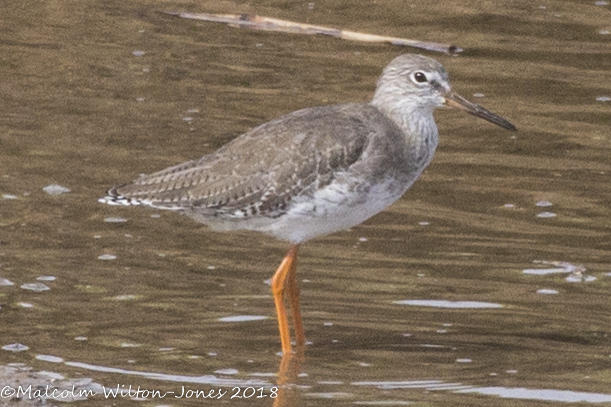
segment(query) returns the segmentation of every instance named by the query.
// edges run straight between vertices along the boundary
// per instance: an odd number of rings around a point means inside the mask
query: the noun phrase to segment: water
[[[609,5],[602,2],[510,3],[387,2],[242,4],[69,1],[0,5],[0,197],[0,348],[0,384],[54,385],[98,392],[86,397],[93,405],[108,405],[102,389],[144,389],[163,392],[165,399],[145,393],[118,395],[120,405],[212,405],[220,400],[195,398],[193,391],[207,391],[234,405],[271,405],[277,372],[295,377],[296,388],[283,394],[285,405],[540,406],[562,403],[611,404],[610,273],[611,180],[609,116],[611,88]],[[184,217],[138,208],[107,207],[96,202],[109,186],[210,152],[257,124],[302,107],[370,99],[382,67],[406,48],[346,42],[331,38],[257,32],[172,18],[158,12],[184,9],[194,12],[253,13],[392,36],[453,43],[466,50],[458,57],[429,54],[446,65],[456,91],[512,121],[520,131],[512,133],[457,111],[441,110],[436,113],[442,141],[432,165],[402,200],[364,225],[304,244],[298,264],[305,327],[308,343],[304,359],[283,367],[268,280],[285,253],[287,245],[256,234],[216,234]],[[51,196],[42,189],[55,184],[71,191]]]

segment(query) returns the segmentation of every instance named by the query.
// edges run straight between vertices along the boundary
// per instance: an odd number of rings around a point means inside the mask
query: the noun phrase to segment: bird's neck
[[[379,110],[398,126],[405,137],[406,143],[410,150],[410,154],[421,166],[426,166],[432,158],[434,152],[438,142],[438,131],[433,116],[433,108],[428,106],[418,107],[408,103],[399,103],[388,106],[389,105],[377,105],[374,100],[371,104]]]

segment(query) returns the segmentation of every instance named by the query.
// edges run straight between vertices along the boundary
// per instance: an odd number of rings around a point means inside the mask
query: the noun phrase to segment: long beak
[[[477,117],[484,119],[499,126],[511,131],[517,131],[516,127],[508,121],[501,117],[472,102],[453,92],[450,92],[445,95],[445,105],[457,108]]]

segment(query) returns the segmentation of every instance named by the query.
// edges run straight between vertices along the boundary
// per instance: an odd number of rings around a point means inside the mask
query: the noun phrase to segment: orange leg
[[[287,279],[287,291],[291,312],[295,334],[297,347],[302,349],[305,345],[305,337],[300,308],[300,292],[296,277],[297,255],[298,246],[295,247],[295,258],[291,265]]]
[[[299,348],[305,347],[305,336],[302,321],[299,302],[299,290],[296,277],[296,265],[299,245],[293,244],[274,275],[271,282],[271,287],[275,302],[283,354],[286,355],[292,351],[290,336],[289,324],[285,306],[285,298],[288,297],[291,311],[297,344]]]

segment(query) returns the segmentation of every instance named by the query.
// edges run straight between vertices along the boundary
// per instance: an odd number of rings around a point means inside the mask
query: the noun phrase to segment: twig
[[[165,12],[168,14],[182,18],[206,21],[225,23],[235,27],[246,27],[251,29],[314,35],[315,34],[321,34],[348,40],[367,42],[386,42],[395,45],[406,46],[451,54],[460,53],[462,49],[453,45],[376,35],[338,29],[277,19],[261,16],[245,14],[239,15],[232,15],[210,14],[204,13],[200,14],[185,12]]]

